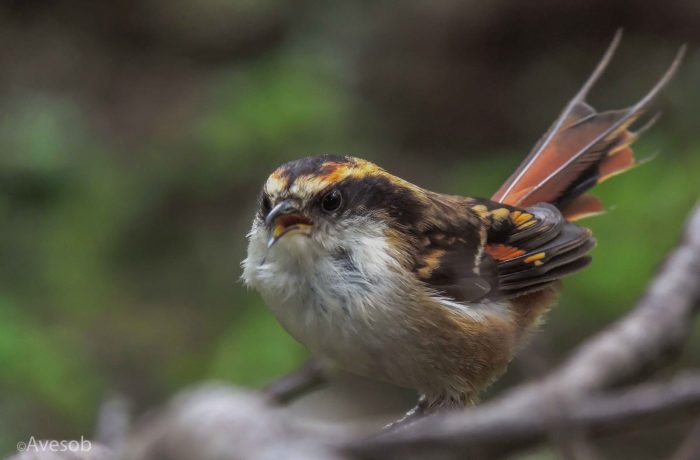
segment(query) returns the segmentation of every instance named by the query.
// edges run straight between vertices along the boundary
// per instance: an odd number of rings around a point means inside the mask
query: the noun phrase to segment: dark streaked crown
[[[375,164],[358,158],[336,155],[323,155],[312,157],[308,157],[286,163],[275,170],[267,180],[263,189],[263,200],[267,199],[273,204],[287,198],[295,198],[308,206],[332,189],[337,189],[342,193],[344,202],[343,211],[362,213],[378,211],[395,219],[398,223],[408,226],[420,219],[421,210],[425,208],[426,202],[425,191],[410,183],[390,174]]]

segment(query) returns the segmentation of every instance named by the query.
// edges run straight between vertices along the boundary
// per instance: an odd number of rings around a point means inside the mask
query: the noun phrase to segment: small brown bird
[[[618,34],[592,75],[518,169],[490,199],[446,195],[426,190],[394,176],[368,161],[346,156],[322,156],[305,158],[282,165],[266,180],[250,233],[247,259],[243,261],[245,283],[259,291],[285,329],[320,359],[351,372],[420,391],[423,409],[460,406],[475,402],[480,392],[501,375],[529,333],[555,301],[560,279],[585,267],[591,260],[588,254],[595,244],[591,231],[570,222],[604,210],[599,200],[584,193],[602,181],[637,164],[630,146],[639,134],[629,129],[675,72],[683,50],[653,89],[639,102],[628,109],[598,113],[583,100],[608,63],[620,39]]]

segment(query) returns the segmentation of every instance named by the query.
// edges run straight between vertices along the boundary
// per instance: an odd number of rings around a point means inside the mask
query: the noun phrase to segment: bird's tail
[[[641,116],[655,97],[674,75],[682,59],[686,47],[681,48],[670,67],[653,88],[638,103],[626,109],[598,113],[584,101],[589,91],[609,63],[620,40],[622,33],[618,32],[599,64],[579,92],[567,105],[556,121],[518,168],[495,194],[491,200],[518,207],[526,207],[543,202],[554,204],[562,213],[570,221],[601,212],[605,209],[599,199],[584,193],[599,183],[636,165],[637,161],[630,146],[644,129],[653,123],[655,117],[643,127],[635,131],[629,129]]]

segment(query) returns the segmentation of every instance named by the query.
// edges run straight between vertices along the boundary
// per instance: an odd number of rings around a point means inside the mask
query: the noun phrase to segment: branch
[[[473,429],[462,438],[441,439],[438,445],[426,441],[390,445],[363,446],[348,450],[347,434],[337,430],[318,431],[309,429],[284,410],[271,405],[259,394],[217,385],[207,385],[183,394],[174,400],[163,410],[151,416],[127,441],[119,457],[137,460],[161,459],[174,460],[221,460],[245,458],[275,458],[317,460],[336,460],[352,458],[391,458],[424,459],[477,458],[486,454],[503,453],[513,446],[524,446],[534,439],[543,439],[548,435],[549,421],[540,411],[524,414],[496,430],[486,422],[479,430]],[[595,436],[651,426],[670,420],[676,421],[700,414],[700,373],[677,377],[669,383],[644,384],[628,390],[582,398],[565,408],[566,424],[585,430],[587,435]],[[49,460],[54,457],[31,457]]]
[[[282,458],[292,460],[338,460],[343,458],[334,451],[324,439],[339,439],[340,433],[312,431],[302,425],[285,410],[271,405],[260,393],[255,393],[218,384],[210,384],[183,393],[170,402],[164,409],[153,415],[128,440],[120,457],[136,460],[182,460],[273,459]]]
[[[271,402],[277,404],[286,404],[302,394],[306,393],[322,384],[326,381],[326,377],[320,365],[316,362],[311,360],[299,369],[273,382],[262,391],[263,395]]]
[[[438,458],[442,459],[461,458],[491,458],[513,452],[547,439],[551,433],[552,422],[556,420],[562,428],[586,433],[587,437],[606,436],[628,432],[645,427],[656,427],[661,423],[671,421],[676,422],[697,417],[700,413],[700,374],[689,374],[678,377],[668,383],[643,384],[630,389],[588,396],[558,407],[558,413],[547,411],[537,411],[520,414],[496,429],[490,420],[478,421],[478,410],[464,414],[471,422],[468,430],[437,438],[429,439],[424,436],[417,437],[408,442],[404,439],[400,442],[375,443],[373,447],[356,445],[350,452],[362,458]]]
[[[692,427],[678,449],[671,458],[671,460],[691,460],[700,458],[700,419],[698,419]]]

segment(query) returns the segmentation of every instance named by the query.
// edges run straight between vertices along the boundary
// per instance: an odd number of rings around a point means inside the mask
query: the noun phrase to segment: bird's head
[[[346,251],[356,248],[362,239],[385,237],[388,233],[404,231],[415,223],[421,210],[421,189],[388,173],[373,163],[352,157],[325,155],[305,158],[287,163],[276,169],[266,181],[260,196],[259,207],[251,234],[259,239],[264,238],[268,251],[279,251],[292,246],[301,248],[310,243],[331,252]]]

